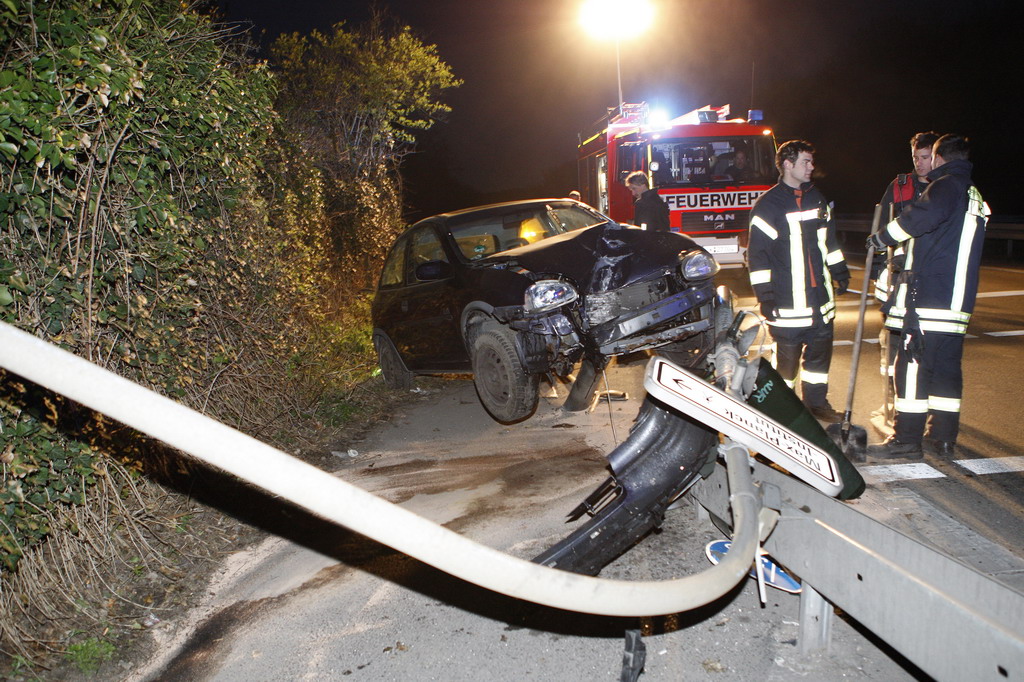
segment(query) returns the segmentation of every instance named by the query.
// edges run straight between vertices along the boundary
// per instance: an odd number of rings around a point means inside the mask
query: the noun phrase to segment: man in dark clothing
[[[811,182],[814,148],[807,142],[795,140],[782,144],[776,155],[776,164],[781,174],[780,181],[758,199],[751,211],[748,254],[750,279],[763,316],[769,325],[776,345],[776,366],[783,379],[793,387],[799,370],[803,401],[819,421],[835,423],[842,418],[827,401],[828,373],[832,356],[835,295],[846,292],[850,275],[837,239],[830,206]]]
[[[895,219],[918,198],[922,195],[927,186],[927,175],[932,169],[932,148],[939,136],[936,132],[929,131],[915,134],[910,141],[914,172],[897,175],[887,187],[879,203],[883,225]],[[882,315],[887,315],[891,305],[890,298],[893,282],[904,269],[906,253],[903,244],[875,253],[870,277],[875,281],[875,297],[880,301]],[[889,385],[886,396],[893,396],[892,383],[895,372],[895,358],[899,339],[897,333],[883,327],[880,336],[881,365],[882,373]],[[887,424],[891,425],[893,405],[887,397],[886,403],[874,414],[884,415]]]
[[[880,201],[882,220],[887,223],[896,218],[917,199],[921,196],[927,186],[927,175],[932,169],[932,147],[939,137],[937,133],[929,131],[915,134],[910,141],[914,172],[899,174],[889,184]],[[872,272],[872,278],[876,279],[875,295],[883,304],[883,308],[887,310],[886,302],[891,288],[890,276],[895,277],[902,271],[906,253],[901,249],[897,249],[893,255],[893,272],[889,273],[884,259],[876,257],[873,262],[873,267],[879,267],[879,272]]]
[[[867,455],[875,459],[920,459],[925,429],[930,416],[929,436],[940,456],[953,457],[958,433],[962,388],[962,346],[976,298],[982,248],[989,209],[972,181],[968,139],[957,135],[944,135],[933,145],[933,170],[927,175],[929,183],[926,191],[894,220],[868,240],[868,247],[878,249],[906,241],[906,268],[897,281],[885,326],[901,334],[895,369],[896,397],[895,434],[881,444],[869,446]]]
[[[634,224],[648,230],[658,230],[665,231],[669,230],[669,209],[656,190],[649,188],[649,181],[644,171],[635,171],[626,177],[625,184],[635,199],[634,212]]]
[[[736,149],[732,163],[726,170],[725,173],[730,176],[733,181],[742,182],[747,182],[753,180],[753,170],[749,163],[745,149]]]

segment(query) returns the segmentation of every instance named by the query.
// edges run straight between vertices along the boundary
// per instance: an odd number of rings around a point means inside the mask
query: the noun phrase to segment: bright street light
[[[615,41],[618,84],[618,105],[621,114],[623,101],[621,77],[621,67],[619,43],[624,38],[630,38],[641,34],[652,25],[654,17],[654,8],[649,0],[586,0],[581,7],[579,18],[581,25],[592,36],[599,39],[610,38]]]
[[[642,33],[653,23],[654,9],[649,0],[586,0],[581,7],[579,18],[582,25],[589,34],[596,38],[612,38],[619,39],[633,37]]]

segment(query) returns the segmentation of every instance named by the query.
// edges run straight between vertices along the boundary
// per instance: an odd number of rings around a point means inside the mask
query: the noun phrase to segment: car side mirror
[[[433,260],[417,265],[414,271],[414,275],[418,280],[425,281],[440,280],[449,278],[453,276],[453,270],[451,264],[446,261],[438,260]]]

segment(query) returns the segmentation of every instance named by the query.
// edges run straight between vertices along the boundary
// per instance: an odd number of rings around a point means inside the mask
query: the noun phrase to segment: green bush
[[[395,100],[398,118],[387,122],[399,147],[370,138],[373,172],[321,163],[324,157],[310,153],[315,126],[299,129],[276,113],[277,78],[240,37],[176,0],[0,0],[0,199],[0,319],[258,437],[286,443],[299,418],[328,427],[345,421],[360,408],[350,398],[351,388],[374,370],[366,286],[374,279],[385,246],[401,227],[398,161],[412,142],[411,131],[424,129],[448,109],[431,100],[438,89],[458,85],[432,51],[401,30],[393,42],[374,43],[377,57],[386,57],[389,44],[406,50],[408,69],[440,69],[426,90],[412,88],[413,99]],[[27,555],[44,565],[46,542],[87,552],[105,546],[89,539],[88,519],[108,518],[105,505],[139,506],[139,518],[150,518],[159,503],[144,499],[133,483],[152,464],[146,439],[0,370],[0,576],[10,588],[0,592],[0,650],[29,661],[31,652],[21,641],[43,641],[32,629],[64,621],[51,601],[33,611],[33,598],[49,588],[17,574]],[[394,72],[397,63],[383,59],[378,70],[344,75],[349,84]],[[103,648],[73,644],[74,656],[102,663]],[[140,565],[139,543],[122,562],[129,570]],[[72,513],[96,507],[96,515]]]
[[[7,46],[0,71],[0,163],[4,179],[0,202],[0,317],[113,371],[196,406],[208,399],[209,379],[242,352],[225,333],[244,298],[272,289],[273,281],[252,269],[250,249],[260,248],[265,222],[238,228],[228,208],[252,200],[263,153],[272,137],[274,84],[265,66],[244,64],[230,53],[206,18],[183,11],[171,0],[58,0],[47,3],[0,2],[0,35]],[[3,416],[3,444],[11,449],[2,482],[4,528],[0,564],[11,570],[23,550],[46,536],[48,528],[31,520],[33,506],[80,503],[97,450],[73,441],[10,409]],[[46,462],[75,462],[56,467]]]

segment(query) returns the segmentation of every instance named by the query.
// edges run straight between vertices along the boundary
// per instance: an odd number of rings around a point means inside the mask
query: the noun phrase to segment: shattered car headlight
[[[681,271],[685,280],[700,280],[709,278],[718,273],[721,268],[715,259],[703,251],[694,251],[683,258],[680,264]]]
[[[574,287],[568,283],[560,280],[541,280],[530,286],[525,293],[525,300],[524,305],[526,312],[533,313],[549,311],[574,301],[578,299],[578,293]]]

